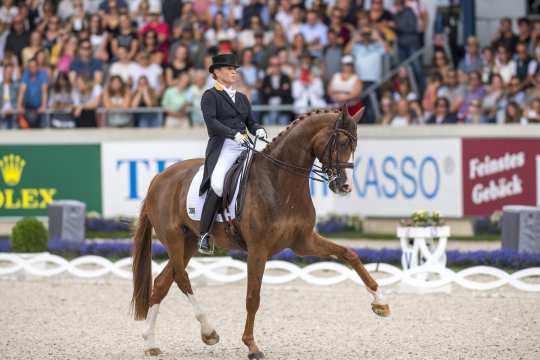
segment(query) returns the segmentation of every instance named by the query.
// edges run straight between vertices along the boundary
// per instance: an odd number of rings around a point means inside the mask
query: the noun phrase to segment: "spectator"
[[[160,96],[163,90],[163,71],[160,65],[155,64],[150,62],[150,58],[149,54],[143,51],[137,55],[137,64],[135,64],[135,69],[133,75],[133,81],[136,82],[142,77],[144,76],[155,93],[156,96]]]
[[[250,26],[250,22],[253,16],[255,16],[261,19],[265,10],[265,6],[258,0],[251,0],[248,5],[245,5],[243,9],[241,21],[241,25],[242,29],[246,29]]]
[[[188,46],[188,53],[189,61],[195,68],[200,69],[204,69],[204,57],[206,53],[206,46],[203,40],[202,31],[199,30],[195,33],[192,25],[188,25],[183,28],[182,35],[180,42]],[[171,48],[171,54],[175,54],[174,45]]]
[[[10,31],[6,39],[5,52],[9,51],[17,56],[19,63],[21,62],[22,58],[22,50],[27,47],[30,43],[30,33],[25,30],[24,18],[20,15],[16,15],[13,20],[12,26]]]
[[[16,16],[18,15],[19,11],[18,7],[15,5],[13,0],[4,0],[1,7],[0,8],[0,22],[8,24],[12,23]]]
[[[439,97],[445,97],[451,105],[450,106],[450,112],[456,113],[462,105],[464,100],[466,89],[464,85],[458,82],[457,72],[453,69],[448,71],[447,80],[444,85],[439,88],[437,95]]]
[[[109,40],[107,32],[104,31],[102,23],[102,18],[98,15],[92,15],[90,19],[89,30],[89,39],[92,46],[92,50],[95,57],[103,61],[107,61],[109,57],[107,52],[107,48],[109,44]]]
[[[205,83],[206,83],[207,73],[205,70],[195,70],[192,74],[192,83],[188,89],[188,95],[190,103],[190,121],[192,126],[200,127],[205,126],[205,124],[200,104],[201,102],[202,96],[206,90]]]
[[[226,22],[228,22],[229,17],[232,15],[230,10],[229,4],[226,4],[224,0],[216,0],[210,5],[209,10],[209,14],[210,18],[214,18],[218,12],[223,14],[225,18]]]
[[[74,108],[73,112],[75,119],[76,127],[97,127],[96,110],[100,103],[102,92],[102,88],[100,84],[94,82],[94,78],[88,75],[84,75],[77,77],[75,89],[73,93],[73,98]]]
[[[381,120],[381,124],[384,125],[390,125],[395,115],[395,105],[393,100],[391,96],[387,95],[388,96],[383,96],[381,100],[381,113],[382,111]]]
[[[176,79],[177,80],[182,72],[186,72],[190,70],[191,66],[188,56],[188,49],[186,45],[180,44],[176,49],[174,55],[170,64],[165,67],[165,82],[167,87],[172,86],[177,83]]]
[[[22,83],[20,87],[18,99],[18,110],[20,114],[23,114],[29,127],[36,128],[45,127],[43,113],[45,112],[48,99],[48,77],[46,73],[39,70],[35,57],[28,62],[28,68],[23,74],[22,79]]]
[[[523,117],[523,112],[519,104],[513,101],[510,101],[506,106],[506,110],[505,114],[504,123],[509,124],[517,124],[526,125],[528,122],[527,118]]]
[[[300,63],[300,68],[297,76],[292,85],[292,94],[294,101],[295,112],[298,114],[305,112],[309,108],[325,107],[326,103],[324,99],[324,88],[321,79],[314,74],[311,67],[312,66],[310,54],[306,54],[302,56]]]
[[[469,36],[467,40],[466,53],[464,58],[460,62],[458,66],[459,71],[463,72],[464,74],[468,74],[474,71],[481,71],[483,66],[482,60],[479,51],[477,39],[473,36]]]
[[[494,74],[491,79],[491,82],[489,86],[486,94],[483,99],[482,104],[483,112],[486,118],[486,121],[490,123],[500,123],[504,121],[505,106],[504,105],[506,102],[505,95],[505,91],[504,84],[500,75]]]
[[[249,47],[253,47],[255,44],[255,34],[264,34],[264,30],[261,23],[261,18],[254,16],[250,19],[250,23],[249,27],[243,30],[239,33],[237,39],[239,51]],[[234,39],[234,37],[233,37],[229,39]]]
[[[500,47],[504,47],[510,54],[515,52],[515,50],[518,40],[518,36],[512,32],[512,21],[509,17],[504,17],[500,19],[500,25],[493,37],[492,47],[499,49]]]
[[[162,0],[162,11],[164,18],[165,22],[171,27],[172,27],[176,20],[180,18],[182,6],[182,0]]]
[[[371,85],[380,81],[382,77],[383,65],[383,57],[386,52],[385,48],[386,44],[368,27],[363,27],[360,34],[356,33],[351,40],[345,49],[345,53],[351,53],[355,62],[355,72],[363,83],[364,88],[369,88]]]
[[[397,40],[398,54],[400,61],[404,61],[411,57],[415,52],[419,50],[421,46],[418,29],[418,19],[414,12],[409,6],[405,6],[405,0],[394,0],[395,13],[393,20],[394,26],[397,36]],[[411,62],[415,77],[420,89],[424,89],[424,78],[419,60],[417,58]]]
[[[426,123],[429,124],[439,125],[444,124],[453,124],[457,123],[457,118],[450,110],[450,104],[449,100],[445,97],[439,97],[435,102],[435,108],[434,112],[428,119]]]
[[[540,43],[540,20],[536,20],[535,22],[534,20],[533,27],[531,33],[531,39],[529,47],[529,50],[532,54],[536,48],[539,47]]]
[[[519,106],[524,106],[526,102],[526,97],[525,93],[522,89],[521,83],[518,77],[517,76],[513,76],[509,84],[507,94],[507,101],[512,102],[516,102]]]
[[[304,23],[303,24],[303,19],[304,15],[302,7],[300,5],[296,5],[292,7],[292,21],[287,28],[288,42],[293,44],[293,40],[298,33],[300,33],[302,27]]]
[[[538,72],[535,76],[534,85],[535,86],[528,90],[527,97],[528,101],[529,101],[535,98],[540,98],[540,72]]]
[[[127,127],[132,125],[131,115],[126,112],[116,112],[113,110],[125,110],[129,109],[131,98],[131,90],[128,84],[123,81],[121,77],[117,75],[113,75],[109,79],[103,95],[103,105],[107,113],[106,122],[108,127]]]
[[[70,80],[73,85],[77,83],[77,78],[83,76],[91,78],[93,83],[100,84],[103,79],[103,63],[99,60],[93,57],[92,56],[92,47],[89,40],[83,40],[80,45],[78,57],[74,59],[70,66]]]
[[[72,114],[74,104],[72,87],[67,74],[65,73],[60,73],[57,78],[52,87],[49,99],[49,107],[53,112],[51,114],[51,127],[56,128],[75,128],[75,123]],[[58,112],[54,112],[55,109]]]
[[[130,60],[134,60],[139,48],[139,44],[136,32],[133,30],[130,18],[128,14],[122,14],[120,17],[120,27],[118,35],[111,39],[111,48],[113,53],[115,57],[118,57],[118,51],[120,47],[128,48],[128,56]]]
[[[39,70],[44,72],[47,74],[48,78],[51,78],[52,73],[49,61],[49,55],[46,49],[40,49],[35,55],[35,57],[38,67]]]
[[[42,34],[37,31],[35,31],[31,33],[29,46],[24,48],[22,51],[21,58],[22,56],[22,62],[23,66],[27,66],[28,62],[31,58],[34,58],[37,52],[42,49],[42,39],[41,35]]]
[[[312,56],[318,58],[322,55],[322,51],[328,43],[327,34],[328,30],[327,26],[320,21],[317,11],[313,10],[309,10],[307,13],[307,22],[300,27],[300,32],[303,36],[307,44],[307,47]]]
[[[47,49],[49,53],[52,52],[53,47],[57,44],[62,34],[60,24],[61,26],[60,20],[58,16],[51,16],[51,18],[47,21],[43,38],[43,47]]]
[[[404,99],[408,101],[413,101],[418,99],[418,95],[413,91],[412,92],[411,86],[409,81],[401,81],[399,84],[398,89],[393,94],[394,101],[398,102],[399,100]]]
[[[212,27],[208,29],[205,33],[205,37],[206,43],[208,47],[216,47],[218,44],[218,39],[220,36],[224,36],[228,39],[234,39],[236,36],[236,31],[232,28],[227,27],[223,13],[218,12],[213,19]]]
[[[73,32],[77,33],[83,29],[86,25],[86,20],[85,7],[82,0],[62,0],[58,6],[59,12],[58,14],[62,21],[66,21],[69,19],[70,24]]]
[[[17,102],[17,98],[19,91],[19,84],[13,80],[14,76],[14,66],[10,62],[6,62],[3,67],[3,74],[0,89],[0,129],[14,129],[18,127],[16,112],[18,107]]]
[[[408,101],[405,99],[400,99],[397,103],[397,111],[390,124],[392,126],[396,127],[400,127],[407,126],[412,124],[412,116]]]
[[[151,63],[159,65],[163,63],[166,58],[164,53],[164,49],[159,47],[157,33],[152,30],[148,30],[143,36],[142,50],[150,54],[150,59]]]
[[[438,49],[434,51],[433,60],[433,62],[437,71],[441,76],[443,80],[443,81],[447,81],[448,73],[451,68],[449,64],[449,60],[444,50],[440,49]]]
[[[283,0],[279,2],[279,9],[276,14],[275,17],[276,22],[277,22],[285,29],[289,29],[289,27],[293,21],[293,17],[291,7],[291,1],[289,0]]]
[[[383,4],[383,0],[371,0],[371,6],[368,11],[369,11],[369,18],[372,23],[376,26],[378,31],[383,32],[388,34],[389,31],[392,24],[393,18],[393,14],[389,11],[384,8]]]
[[[303,55],[307,52],[307,48],[304,37],[300,32],[294,36],[294,39],[291,45],[288,49],[288,56],[287,63],[297,66],[300,64],[300,60]]]
[[[270,64],[267,75],[263,78],[261,89],[261,95],[263,103],[270,106],[278,106],[292,104],[291,79],[281,71],[281,63],[279,57],[275,56],[270,59]],[[263,123],[266,125],[285,125],[289,123],[291,117],[290,113],[283,111],[270,111],[263,114]]]
[[[362,83],[354,71],[354,62],[352,56],[347,55],[342,58],[341,64],[341,72],[335,73],[332,78],[328,86],[328,95],[334,103],[345,103],[349,104],[349,110],[351,114],[355,114],[360,108],[362,106],[358,99],[362,91]]]
[[[70,36],[66,42],[62,46],[57,64],[57,73],[64,73],[69,74],[70,67],[76,55],[76,51],[78,43],[76,36]]]
[[[433,113],[435,106],[435,102],[437,98],[437,94],[439,89],[443,83],[442,78],[440,74],[436,72],[432,74],[430,78],[425,92],[422,100],[422,104],[424,109],[428,115]]]
[[[415,99],[416,100],[409,101],[409,107],[411,111],[412,115],[412,122],[415,124],[424,124],[427,119],[427,116],[419,100]]]
[[[527,122],[530,123],[540,123],[540,98],[534,98],[531,102],[525,113],[526,113]]]
[[[341,60],[343,56],[343,51],[342,46],[339,45],[335,31],[329,29],[328,36],[328,44],[323,51],[322,62],[324,78],[324,82],[328,83],[337,72],[339,72],[341,64]]]
[[[132,86],[134,87],[136,83],[136,78],[138,70],[138,65],[134,62],[130,60],[129,55],[129,50],[124,47],[120,47],[117,52],[118,56],[118,61],[114,62],[109,70],[109,76],[120,76],[125,83],[130,87]]]
[[[528,48],[526,44],[527,43],[519,42],[516,48],[517,52],[516,61],[515,59],[516,67],[516,74],[520,82],[523,89],[528,88],[532,83],[534,75],[538,68],[538,63],[528,55]]]
[[[333,31],[336,37],[336,44],[343,47],[350,41],[351,37],[351,30],[348,26],[344,24],[342,11],[338,7],[334,7],[331,11],[330,23],[329,28],[329,32]]]
[[[495,58],[493,52],[493,50],[489,47],[485,47],[482,51],[482,67],[481,71],[482,75],[482,79],[483,83],[488,83],[494,73],[495,69]]]
[[[465,94],[463,103],[460,108],[458,114],[458,119],[463,120],[468,116],[468,112],[470,108],[470,103],[476,100],[481,100],[485,96],[486,92],[481,80],[481,74],[477,71],[472,71],[468,76],[468,85],[467,90]]]
[[[131,107],[136,108],[151,108],[158,105],[157,97],[155,91],[150,86],[147,77],[143,75],[138,79],[136,88],[131,103]],[[143,111],[135,114],[135,122],[137,127],[149,128],[152,127],[158,127],[162,126],[162,122],[157,113]]]
[[[175,84],[167,88],[163,96],[161,104],[167,115],[165,123],[165,127],[170,128],[179,128],[184,129],[189,127],[189,123],[187,115],[191,104],[190,92],[188,88],[190,79],[188,73],[184,72],[175,80]]]
[[[466,124],[482,124],[488,122],[482,111],[482,103],[480,99],[475,99],[469,103],[469,107],[463,121]]]
[[[531,25],[529,20],[525,17],[520,17],[517,22],[518,26],[518,33],[517,40],[518,44],[519,42],[524,43],[527,49],[528,49],[531,44]]]
[[[260,75],[259,71],[255,65],[253,60],[254,54],[252,48],[246,48],[242,53],[241,57],[240,66],[238,69],[239,74],[242,79],[244,84],[248,87],[249,91],[248,95],[252,103],[257,104],[259,101],[258,94],[257,90],[260,84]]]

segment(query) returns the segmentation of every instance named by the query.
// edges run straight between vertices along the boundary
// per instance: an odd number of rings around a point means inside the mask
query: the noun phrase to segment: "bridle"
[[[245,146],[254,152],[259,154],[276,165],[283,168],[293,174],[321,182],[332,182],[338,178],[340,170],[354,167],[354,162],[342,162],[339,158],[339,152],[336,153],[336,158],[334,161],[332,158],[333,153],[336,152],[337,142],[337,138],[339,134],[344,134],[347,138],[347,145],[351,148],[354,160],[354,153],[356,148],[357,136],[346,130],[340,127],[344,120],[344,113],[342,112],[336,120],[333,131],[329,139],[324,148],[322,159],[318,159],[322,163],[322,167],[314,163],[312,168],[308,168],[299,166],[282,161],[273,157],[267,153],[256,150],[255,146],[258,139],[268,144],[269,142],[261,138],[255,138],[255,141],[249,140],[251,142]],[[316,175],[314,176],[308,175],[312,172]]]

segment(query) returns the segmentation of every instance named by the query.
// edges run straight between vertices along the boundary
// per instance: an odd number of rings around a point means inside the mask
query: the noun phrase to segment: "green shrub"
[[[43,223],[35,218],[24,218],[19,220],[13,228],[10,239],[11,245],[12,252],[38,252],[47,251],[48,232]]]

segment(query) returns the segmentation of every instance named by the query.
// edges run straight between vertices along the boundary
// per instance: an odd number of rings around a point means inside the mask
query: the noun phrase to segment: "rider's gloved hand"
[[[257,130],[256,131],[256,137],[258,138],[267,139],[267,135],[266,131],[262,128],[261,128]]]
[[[237,132],[234,137],[234,140],[237,144],[242,145],[248,144],[249,140],[248,141],[248,136],[239,132]]]

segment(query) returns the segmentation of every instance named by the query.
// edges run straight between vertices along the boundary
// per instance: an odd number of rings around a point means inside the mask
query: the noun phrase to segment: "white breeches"
[[[211,187],[218,197],[222,197],[223,193],[223,189],[225,177],[227,172],[245,148],[238,144],[233,140],[229,139],[225,139],[224,143],[221,150],[218,160],[211,176]]]

